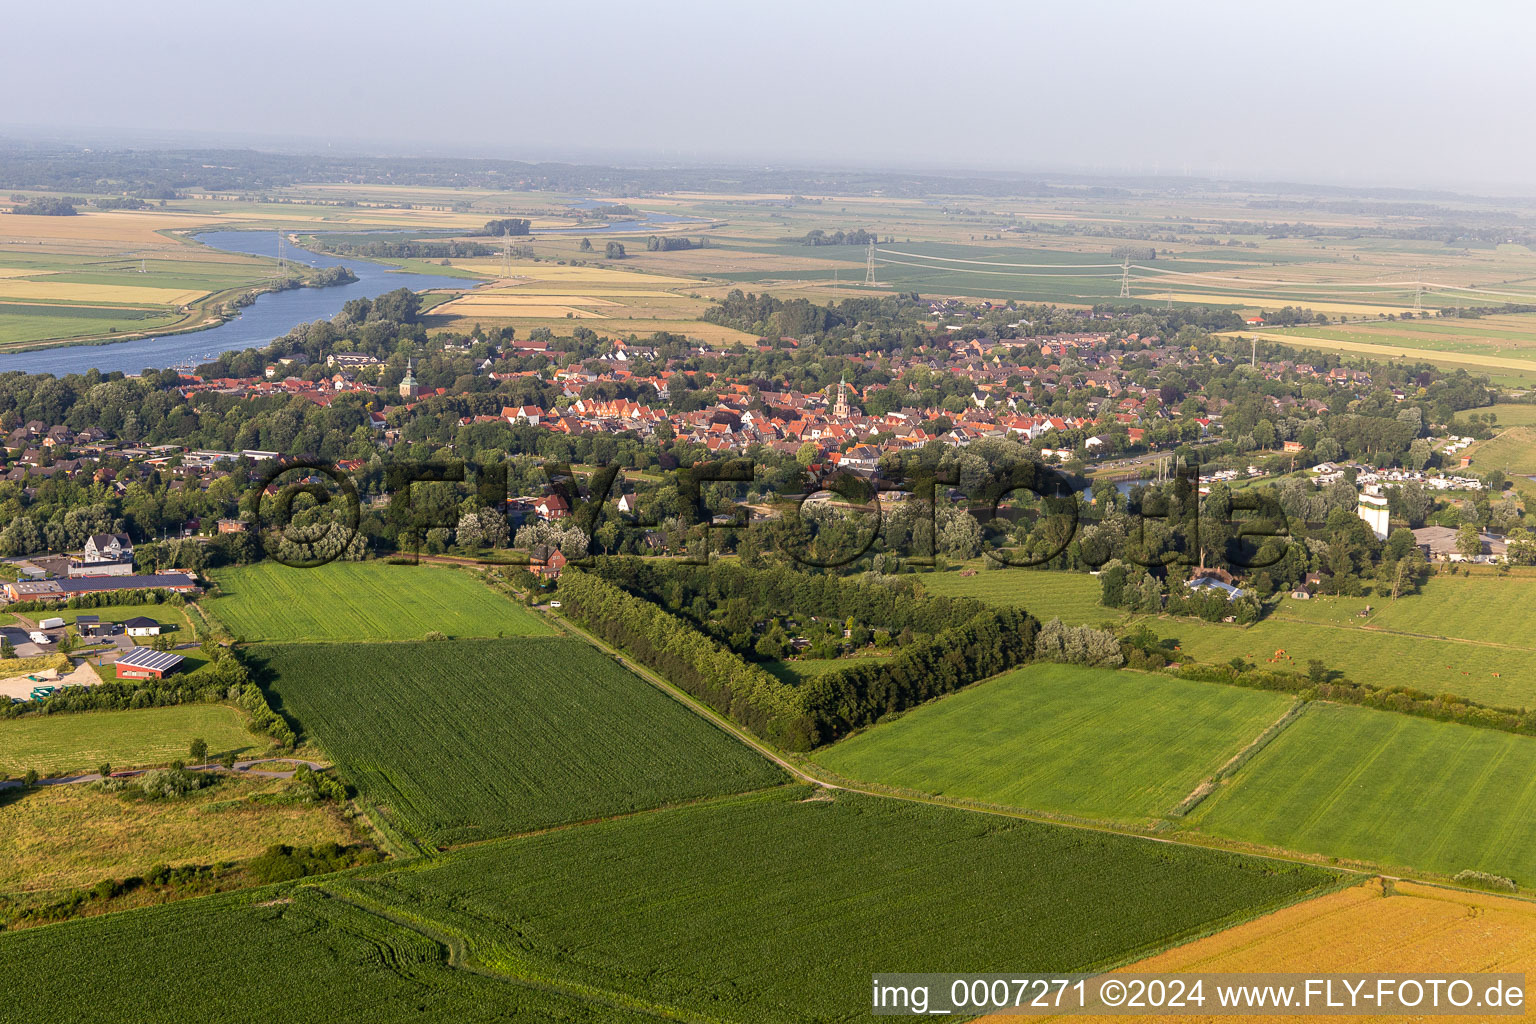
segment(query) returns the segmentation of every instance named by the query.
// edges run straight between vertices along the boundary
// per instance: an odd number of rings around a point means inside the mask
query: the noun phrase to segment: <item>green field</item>
[[[281,1016],[285,1022],[552,1019],[562,1007],[570,1020],[627,1020],[625,1006],[654,1019],[761,1024],[849,1021],[868,1017],[870,975],[877,971],[1068,971],[1122,962],[1336,885],[1330,872],[1211,851],[845,793],[809,801],[804,787],[784,789],[478,846],[402,868],[380,867],[236,897],[223,897],[0,936],[0,957],[27,985],[8,986],[0,997],[0,1020],[48,1006],[51,1022],[228,1019],[227,1007],[272,1003],[272,978],[282,979]],[[195,960],[198,972],[171,969]]]
[[[100,307],[79,307],[14,303],[0,303],[0,344],[16,344],[114,332],[126,334],[164,327],[183,319],[179,313],[167,310]]]
[[[1462,453],[1472,457],[1472,469],[1479,473],[1491,473],[1494,469],[1503,470],[1508,476],[1522,478],[1536,474],[1536,426],[1512,426],[1486,441],[1477,442]],[[1521,481],[1516,480],[1517,488]]]
[[[212,759],[230,750],[241,753],[267,749],[265,741],[246,730],[244,714],[226,705],[189,704],[172,707],[30,716],[0,721],[0,771],[16,777],[33,767],[44,777],[94,770],[105,761],[119,768],[159,765],[186,758],[192,739],[205,739]]]
[[[379,1024],[507,1021],[638,1024],[651,1018],[615,1007],[591,1004],[533,987],[515,985],[452,967],[440,941],[306,889],[286,903],[260,906],[275,897],[271,889],[212,897],[0,935],[4,955],[50,973],[33,984],[0,987],[0,1021],[11,1024],[47,1021],[53,1024],[178,1024],[190,1020],[229,1022],[246,1016],[249,1007],[268,1005],[285,1024],[332,1024],[349,1019]],[[194,961],[210,965],[218,980],[185,967]],[[78,955],[80,949],[96,949],[112,964]]]
[[[438,844],[453,844],[776,784],[785,777],[777,767],[583,642],[572,639],[528,639],[376,644],[263,645],[252,649],[253,663],[280,712],[299,723],[308,739],[319,743],[368,799],[381,806],[409,832]]]
[[[1190,816],[1191,825],[1209,834],[1297,850],[1450,874],[1469,868],[1509,876],[1526,885],[1536,880],[1536,739],[1368,709],[1315,704]]]
[[[782,681],[794,685],[803,680],[843,670],[872,660],[880,662],[881,657],[865,656],[857,658],[807,659],[762,662],[762,667],[771,674]]]
[[[1456,415],[1457,422],[1464,425],[1467,417],[1474,413],[1484,417],[1491,413],[1496,417],[1495,423],[1501,427],[1524,426],[1536,426],[1536,403],[1520,403],[1496,403],[1492,406],[1463,410]]]
[[[1145,620],[1158,635],[1178,640],[1184,652],[1202,662],[1223,663],[1238,656],[1261,666],[1305,671],[1309,659],[1318,659],[1355,681],[1380,686],[1407,686],[1433,693],[1450,693],[1489,704],[1517,707],[1536,705],[1536,685],[1529,668],[1536,644],[1536,578],[1521,576],[1437,576],[1426,582],[1421,593],[1398,599],[1317,597],[1305,603],[1283,598],[1269,617],[1250,627],[1167,617]],[[1358,615],[1369,605],[1370,615]]]
[[[1422,593],[1395,601],[1375,601],[1373,614],[1364,622],[1371,629],[1385,629],[1519,647],[1536,655],[1536,576],[1438,576],[1425,584]]]
[[[1142,620],[1160,636],[1177,641],[1184,652],[1199,661],[1220,664],[1239,656],[1259,665],[1302,670],[1314,658],[1360,682],[1381,686],[1407,685],[1433,693],[1452,693],[1486,703],[1513,706],[1536,705],[1536,685],[1527,668],[1536,650],[1536,631],[1536,577],[1436,577],[1426,582],[1422,593],[1397,600],[1318,597],[1306,603],[1282,599],[1274,612],[1249,628],[1186,617],[1152,617]],[[1096,625],[1127,620],[1125,613],[1098,605],[1099,580],[1086,574],[1017,569],[980,571],[967,578],[955,572],[923,574],[924,589],[937,594],[974,597],[992,604],[1020,604],[1041,620],[1059,616],[1064,622]],[[1368,617],[1356,615],[1368,605],[1374,610]]]
[[[1175,679],[1160,675],[1042,664],[1022,668],[920,707],[815,754],[816,762],[847,778],[992,804],[1124,822],[1143,822],[1167,813],[1198,785],[1285,713],[1294,701],[1285,695]]]
[[[1319,659],[1329,667],[1344,672],[1351,680],[1383,687],[1407,686],[1433,693],[1451,693],[1490,704],[1519,706],[1536,702],[1536,681],[1529,676],[1532,653],[1524,648],[1499,647],[1354,628],[1269,619],[1247,628],[1184,618],[1147,619],[1149,626],[1162,637],[1176,639],[1184,652],[1202,662],[1222,664],[1239,655],[1262,668],[1269,667],[1305,671],[1309,659]],[[1277,650],[1284,650],[1285,657],[1271,663]]]
[[[1096,625],[1125,619],[1125,613],[1117,609],[1106,608],[1099,603],[1100,585],[1097,577],[1081,573],[1008,568],[1004,569],[982,569],[966,578],[955,571],[924,573],[918,578],[925,590],[934,594],[975,598],[993,605],[1021,605],[1042,622],[1057,618],[1070,625],[1087,624]]]
[[[424,566],[405,566],[376,562],[335,562],[316,569],[295,569],[271,562],[214,572],[223,596],[204,603],[204,608],[234,636],[252,640],[308,641],[417,639],[434,630],[452,637],[548,635],[554,631],[534,613],[491,590],[475,572]]]

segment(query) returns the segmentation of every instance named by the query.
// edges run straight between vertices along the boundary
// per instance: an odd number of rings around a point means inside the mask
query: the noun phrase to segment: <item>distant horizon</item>
[[[130,9],[93,0],[9,11],[7,34],[28,41],[0,63],[0,88],[23,99],[29,133],[111,132],[128,137],[235,137],[406,151],[700,165],[842,166],[1205,178],[1528,194],[1536,193],[1536,140],[1523,130],[1529,86],[1525,48],[1536,13],[1495,4],[1465,4],[1451,20],[1422,0],[1344,4],[1297,0],[1278,11],[1196,0],[1170,7],[1101,0],[1071,6],[962,1],[937,10],[905,0],[713,5],[696,0],[653,0],[651,4],[508,5],[475,0],[429,14],[390,2],[316,4],[274,0],[254,19],[243,9],[168,0]]]
[[[1376,181],[1258,175],[1254,173],[1217,173],[1215,168],[1164,169],[1157,164],[1121,168],[1074,166],[1068,163],[1009,166],[979,166],[922,160],[780,159],[725,152],[684,156],[653,150],[590,149],[563,151],[547,147],[489,147],[467,142],[424,143],[420,141],[355,138],[326,139],[310,136],[193,129],[189,128],[126,130],[97,126],[61,127],[0,122],[0,148],[39,147],[110,152],[143,151],[243,150],[289,156],[335,156],[385,160],[436,159],[495,160],[534,165],[547,164],[624,169],[663,170],[670,168],[799,172],[920,174],[940,178],[981,177],[1049,182],[1052,178],[1151,187],[1185,182],[1265,188],[1284,187],[1342,191],[1423,194],[1491,201],[1536,201],[1536,182],[1524,186],[1511,182],[1442,182]]]

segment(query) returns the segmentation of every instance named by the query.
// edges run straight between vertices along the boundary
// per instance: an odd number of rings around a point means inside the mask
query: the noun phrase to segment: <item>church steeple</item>
[[[848,405],[846,380],[844,376],[840,381],[833,413],[835,419],[844,420],[848,419],[850,414]]]
[[[406,372],[399,385],[399,393],[402,398],[408,399],[417,397],[419,393],[419,388],[413,374],[413,361],[408,359]]]

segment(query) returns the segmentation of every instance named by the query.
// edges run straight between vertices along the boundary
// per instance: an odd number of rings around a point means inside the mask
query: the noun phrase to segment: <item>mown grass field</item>
[[[1472,457],[1472,469],[1480,473],[1488,473],[1498,469],[1510,476],[1521,477],[1536,475],[1536,427],[1522,425],[1510,427],[1489,440],[1477,442],[1462,453]]]
[[[845,793],[812,801],[802,786],[473,847],[400,870],[388,867],[0,936],[0,957],[30,983],[0,993],[0,1020],[48,1007],[53,1022],[219,1019],[225,1007],[271,997],[272,977],[282,977],[284,1021],[320,1023],[365,1012],[369,1020],[631,1020],[627,1013],[744,1024],[864,1019],[869,1009],[869,977],[874,971],[1072,970],[1117,963],[1276,908],[1338,883],[1329,871]],[[194,958],[220,979],[162,968]]]
[[[453,844],[776,784],[785,778],[777,767],[579,640],[529,638],[373,645],[332,644],[264,645],[252,649],[258,672],[279,710],[300,724],[307,739],[320,744],[361,792],[410,832],[437,844]]]
[[[269,562],[214,572],[222,595],[201,605],[234,636],[253,641],[408,640],[436,631],[451,637],[549,635],[553,630],[532,612],[490,589],[475,572],[426,566],[406,566],[375,562],[335,562],[316,569],[295,569]]]
[[[175,801],[132,802],[88,784],[47,786],[28,791],[0,790],[0,893],[36,892],[89,886],[107,877],[122,878],[142,874],[154,865],[210,864],[255,857],[272,844],[310,845],[331,841],[344,844],[355,839],[332,805],[276,802],[272,799],[287,785],[286,781],[236,775]]]
[[[1105,607],[1099,603],[1100,589],[1098,578],[1087,574],[1007,568],[1003,569],[981,569],[971,576],[962,576],[956,571],[923,573],[918,580],[928,592],[941,595],[970,597],[994,605],[1020,605],[1043,622],[1058,617],[1068,625],[1089,624],[1094,625],[1122,620],[1126,617],[1123,611]]]
[[[1521,647],[1536,653],[1536,577],[1480,575],[1476,576],[1440,576],[1427,581],[1421,593],[1395,601],[1372,601],[1373,613],[1364,621],[1369,628],[1387,629]]]
[[[1491,413],[1496,417],[1495,422],[1498,426],[1506,427],[1519,426],[1536,426],[1536,403],[1496,403],[1490,406],[1460,411],[1456,416],[1456,422],[1464,424],[1467,417],[1474,414],[1484,417]]]
[[[1198,661],[1220,665],[1237,656],[1260,666],[1305,671],[1309,660],[1317,659],[1354,681],[1383,687],[1406,686],[1432,693],[1450,693],[1489,704],[1518,707],[1536,703],[1536,681],[1530,674],[1532,652],[1527,648],[1431,638],[1355,627],[1270,618],[1249,627],[1207,622],[1191,618],[1158,617],[1144,620],[1159,636],[1178,641],[1181,651]]]
[[[1536,682],[1527,669],[1536,645],[1536,577],[1436,576],[1425,583],[1421,593],[1398,599],[1318,597],[1304,603],[1285,598],[1265,620],[1248,627],[1166,615],[1142,619],[1158,635],[1176,641],[1186,655],[1202,662],[1225,663],[1237,656],[1260,665],[1303,670],[1314,657],[1354,680],[1380,686],[1404,685],[1435,693],[1452,693],[1486,703],[1515,706],[1536,705]],[[1019,604],[1043,621],[1059,615],[1065,623],[1098,625],[1126,621],[1126,613],[1099,605],[1099,580],[1086,574],[1004,568],[962,577],[956,572],[923,574],[920,581],[930,593],[972,597],[994,604]],[[1357,615],[1369,604],[1370,615]]]
[[[814,761],[847,778],[987,803],[1137,824],[1169,812],[1194,788],[1284,714],[1294,701],[1286,695],[1173,679],[1165,676],[1040,663],[1028,666],[922,706],[816,753]]]
[[[166,327],[181,319],[180,314],[148,308],[82,307],[16,302],[0,302],[0,344],[20,344],[86,335],[136,332]]]
[[[31,716],[0,721],[0,771],[16,777],[33,767],[44,777],[94,770],[105,761],[118,768],[164,765],[175,759],[185,759],[192,739],[205,739],[213,759],[228,750],[243,753],[266,749],[266,742],[246,730],[244,713],[227,705],[187,704],[173,707]]]
[[[1191,826],[1213,835],[1308,852],[1451,875],[1468,868],[1508,876],[1524,884],[1536,883],[1536,778],[1536,739],[1362,708],[1315,704],[1189,816]]]

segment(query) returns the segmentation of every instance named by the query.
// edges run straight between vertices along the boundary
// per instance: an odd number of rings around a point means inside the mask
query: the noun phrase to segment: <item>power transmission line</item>
[[[966,267],[937,267],[930,264],[918,263],[882,258],[877,258],[877,262],[888,265],[903,266],[932,271],[993,276],[1064,279],[1069,278],[1111,278],[1119,276],[1114,274],[1097,274],[1093,275],[1070,273],[1042,273],[999,271],[992,271]],[[1076,269],[1071,267],[1061,267],[1065,270]],[[1121,265],[1109,265],[1117,267]]]
[[[1130,273],[1131,265],[1127,256],[1122,265],[1122,276],[1119,296],[1122,298],[1127,298],[1131,296],[1130,285]]]
[[[1010,263],[985,260],[975,260],[952,258],[905,252],[880,248],[875,250],[880,253],[943,262],[970,264],[977,264],[985,266],[1031,268],[1056,268],[1065,270],[1080,268],[1098,269],[1105,268],[1122,268],[1124,264],[1068,264]]]

